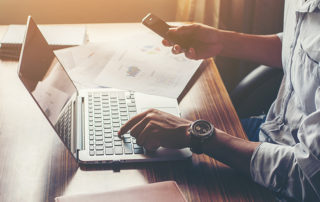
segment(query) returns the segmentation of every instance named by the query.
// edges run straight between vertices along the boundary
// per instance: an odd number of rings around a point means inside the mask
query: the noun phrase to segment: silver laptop
[[[29,15],[27,23],[27,29],[20,57],[18,75],[24,85],[31,95],[66,147],[79,163],[88,164],[102,163],[125,162],[163,161],[184,159],[190,157],[191,153],[189,149],[174,150],[174,149],[159,148],[156,152],[149,153],[142,147],[137,144],[135,138],[130,136],[130,134],[125,134],[123,139],[118,138],[117,133],[122,125],[133,116],[150,108],[156,108],[170,113],[179,116],[178,102],[174,99],[115,89],[98,89],[78,90],[68,75],[64,68],[60,63],[42,35],[35,22]]]

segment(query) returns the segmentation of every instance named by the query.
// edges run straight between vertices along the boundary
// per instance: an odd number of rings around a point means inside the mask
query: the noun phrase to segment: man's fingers
[[[143,112],[133,117],[122,126],[119,131],[118,134],[120,136],[127,132],[134,126],[144,118],[149,112],[150,111],[147,111]]]
[[[136,138],[137,144],[144,146],[147,150],[152,151],[156,150],[160,145],[160,142],[158,138],[157,137],[158,132],[155,124],[151,121],[146,126]]]
[[[148,125],[151,119],[150,115],[146,115],[144,118],[131,128],[130,133],[130,135],[137,138],[140,134],[147,126],[147,123]]]
[[[163,45],[167,47],[173,46],[174,44],[169,41],[165,39],[163,39],[162,42]]]
[[[197,59],[197,55],[195,49],[194,48],[190,48],[185,52],[185,56],[190,59]]]
[[[198,26],[195,24],[188,24],[190,25],[185,25],[176,27],[174,28],[170,28],[168,32],[169,35],[173,34],[174,35],[183,35],[192,33],[192,32],[196,29],[194,28]]]
[[[172,53],[174,54],[178,54],[182,53],[182,48],[179,46],[181,45],[175,44],[172,49]]]

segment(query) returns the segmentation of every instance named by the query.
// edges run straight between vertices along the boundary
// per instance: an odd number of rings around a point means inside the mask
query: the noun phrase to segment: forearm
[[[257,142],[252,142],[237,138],[225,133],[225,132],[217,130],[215,135],[208,141],[203,145],[203,149],[204,153],[238,170],[250,175],[250,165],[251,157],[256,148],[261,143]]]
[[[252,35],[228,31],[220,30],[220,37],[223,48],[220,55],[230,57],[247,60],[274,67],[282,68],[281,53],[282,45],[281,41],[277,35]]]

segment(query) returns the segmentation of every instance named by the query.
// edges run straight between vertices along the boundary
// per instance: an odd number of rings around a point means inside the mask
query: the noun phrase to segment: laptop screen
[[[77,94],[77,90],[70,78],[55,56],[52,50],[47,43],[34,21],[29,16],[25,39],[20,57],[20,66],[18,74],[24,85],[42,110],[45,115],[52,125],[56,126],[59,117],[64,107],[73,96]]]

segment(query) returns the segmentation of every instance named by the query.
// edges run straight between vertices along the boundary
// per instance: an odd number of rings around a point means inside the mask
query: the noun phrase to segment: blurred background
[[[0,24],[4,25],[9,24],[25,24],[28,15],[32,15],[39,24],[64,23],[100,23],[123,22],[139,22],[147,13],[152,12],[167,21],[185,21],[198,22],[223,29],[232,30],[247,33],[262,34],[279,33],[282,29],[284,0],[57,0],[53,1],[39,0],[0,0]],[[258,64],[227,58],[216,57],[215,60],[228,91],[231,92],[244,77]]]

